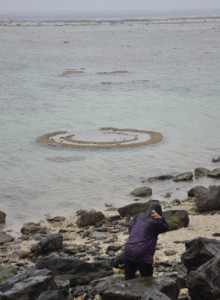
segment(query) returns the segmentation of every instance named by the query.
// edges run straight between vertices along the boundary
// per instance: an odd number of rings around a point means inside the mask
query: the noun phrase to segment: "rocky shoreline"
[[[132,216],[141,211],[145,211],[149,202],[159,200],[147,200],[152,194],[151,189],[145,186],[135,189],[132,194],[147,202],[135,202],[126,206],[118,208],[109,207],[105,211],[81,210],[71,217],[56,216],[50,217],[39,223],[25,223],[21,229],[21,236],[15,239],[9,234],[3,231],[0,232],[0,300],[24,300],[31,299],[35,300],[64,299],[68,300],[79,299],[115,299],[156,299],[188,300],[219,299],[220,287],[217,277],[219,278],[220,234],[219,228],[220,220],[220,185],[207,187],[198,186],[191,189],[185,199],[161,203],[163,207],[165,217],[169,223],[170,231],[159,236],[155,257],[155,269],[153,278],[138,278],[128,282],[124,282],[122,253],[124,243],[128,235],[128,226]],[[158,180],[192,180],[191,173],[187,172],[179,175],[174,178],[166,175],[146,179],[147,182]],[[201,168],[194,171],[195,176],[214,176],[219,179],[220,169],[211,171]],[[0,223],[4,223],[6,215],[0,211]],[[204,291],[200,294],[201,285]]]

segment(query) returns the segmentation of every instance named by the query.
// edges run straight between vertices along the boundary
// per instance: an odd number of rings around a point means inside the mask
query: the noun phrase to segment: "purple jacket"
[[[152,264],[157,241],[159,234],[168,231],[169,229],[168,225],[166,221],[163,217],[159,220],[153,219],[151,216],[151,211],[156,209],[156,212],[162,216],[162,210],[160,205],[156,203],[150,203],[148,208],[145,213],[140,213],[134,217],[133,222],[129,229],[129,237],[125,245],[124,254],[125,259],[141,263],[147,263]]]

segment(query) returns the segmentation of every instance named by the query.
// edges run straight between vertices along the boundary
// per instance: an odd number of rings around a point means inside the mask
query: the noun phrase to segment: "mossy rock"
[[[169,226],[169,230],[176,230],[183,227],[187,227],[189,223],[189,219],[188,212],[185,210],[170,210],[172,211],[167,211],[163,214],[166,219],[167,222]]]
[[[14,266],[8,267],[0,266],[0,283],[1,285],[3,281],[4,282],[7,279],[15,275],[17,272],[16,268]]]

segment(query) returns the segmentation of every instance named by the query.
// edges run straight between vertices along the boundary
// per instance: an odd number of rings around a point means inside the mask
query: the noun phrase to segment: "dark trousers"
[[[142,263],[140,263],[132,261],[125,259],[125,280],[127,280],[132,279],[136,277],[135,275],[138,270],[139,272],[141,277],[145,277],[152,276],[153,274],[153,268],[152,264]]]

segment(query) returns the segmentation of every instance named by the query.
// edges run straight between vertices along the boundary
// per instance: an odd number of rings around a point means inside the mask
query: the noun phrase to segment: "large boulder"
[[[127,281],[119,281],[111,285],[101,294],[102,300],[133,300],[148,299],[157,300],[161,299],[162,300],[166,300],[170,299],[175,300],[177,299],[179,294],[180,288],[176,278],[166,275],[162,275],[164,276],[152,277],[140,278],[134,279]]]
[[[196,270],[197,269],[202,265],[211,259],[215,257],[220,257],[220,241],[219,241],[215,239],[208,239],[203,237],[199,237],[185,242],[186,251],[181,255],[181,260],[189,272],[192,270]]]
[[[130,193],[133,195],[137,197],[147,197],[152,195],[152,189],[150,187],[144,186],[142,187],[140,187],[135,189]]]
[[[201,266],[195,271],[191,271],[189,274],[187,282],[189,292],[191,299],[192,300],[219,300],[220,298],[220,257],[216,258],[214,258],[210,260]]]
[[[153,202],[159,204],[159,201],[157,200],[150,200],[150,201],[142,203],[133,203],[122,207],[118,209],[118,211],[121,217],[130,217],[135,215],[141,212],[145,212],[148,208],[150,202],[151,203]]]
[[[189,223],[189,219],[188,212],[185,210],[171,210],[163,212],[163,216],[164,216],[169,226],[169,230],[176,230],[183,227],[187,227]]]
[[[99,211],[92,210],[90,211],[85,211],[80,214],[76,222],[78,226],[78,227],[82,227],[95,225],[105,219],[105,217],[103,213]]]
[[[195,200],[195,204],[199,213],[204,212],[215,210],[220,210],[220,186],[213,186],[208,189],[203,191],[203,192],[197,194]]]
[[[192,188],[188,191],[188,196],[191,197],[195,197],[199,194],[201,194],[207,191],[208,189],[203,186],[196,186]]]

